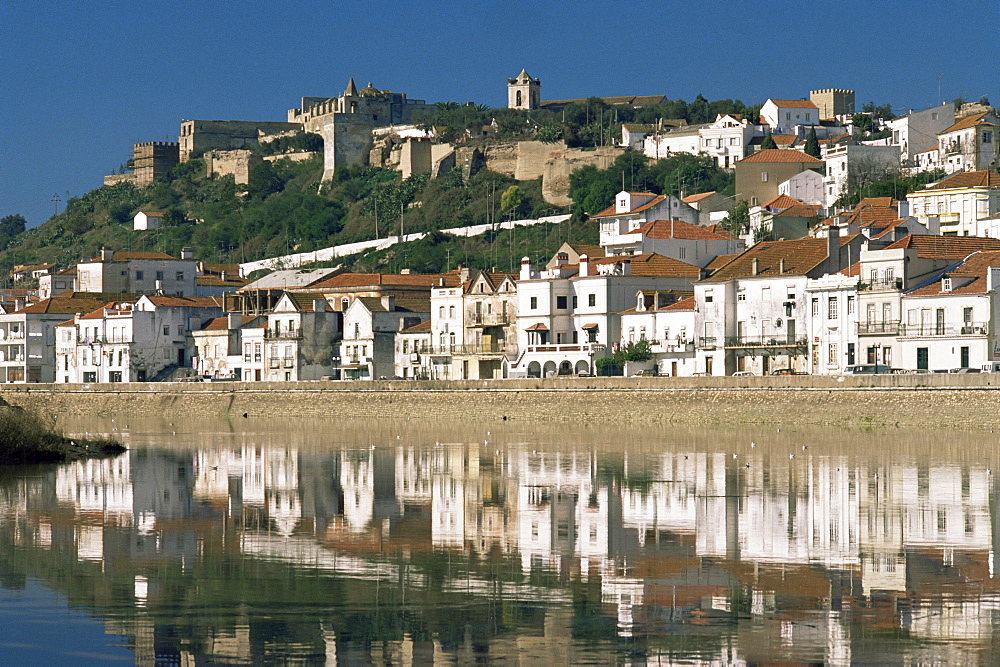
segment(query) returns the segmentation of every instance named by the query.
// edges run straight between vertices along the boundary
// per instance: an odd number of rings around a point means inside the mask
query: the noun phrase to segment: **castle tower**
[[[516,78],[508,79],[508,108],[526,110],[530,110],[539,108],[540,102],[540,80],[531,78],[524,68]]]
[[[820,119],[826,119],[841,115],[853,115],[855,111],[855,91],[847,89],[821,89],[810,91],[810,101],[816,105],[820,113]]]

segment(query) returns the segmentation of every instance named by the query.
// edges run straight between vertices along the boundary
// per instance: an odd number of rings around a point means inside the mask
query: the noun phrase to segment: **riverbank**
[[[12,406],[0,400],[0,465],[14,465],[64,462],[88,458],[103,458],[123,453],[127,449],[119,442],[106,438],[87,439],[65,437],[53,427],[54,416],[45,416],[33,410]]]
[[[796,376],[770,378],[556,378],[537,380],[422,382],[409,381],[262,383],[155,383],[72,385],[6,385],[0,388],[0,397],[14,405],[31,406],[45,414],[98,416],[136,420],[148,416],[292,419],[299,417],[320,417],[332,420],[386,418],[444,419],[475,422],[530,421],[577,423],[684,424],[803,424],[869,427],[1000,428],[1000,375],[971,374],[967,375],[909,375],[840,377]]]

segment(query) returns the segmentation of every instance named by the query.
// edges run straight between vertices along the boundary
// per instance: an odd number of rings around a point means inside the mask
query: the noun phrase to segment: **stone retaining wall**
[[[745,378],[563,378],[528,380],[426,382],[162,383],[83,385],[10,385],[0,388],[0,397],[10,404],[66,415],[122,416],[136,420],[146,416],[287,418],[302,416],[341,419],[400,418],[457,420],[470,422],[523,421],[650,424],[737,424],[742,423],[981,428],[1000,428],[1000,375],[965,375]]]

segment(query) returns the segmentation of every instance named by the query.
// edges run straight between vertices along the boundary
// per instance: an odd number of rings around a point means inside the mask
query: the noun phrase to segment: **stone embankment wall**
[[[11,385],[0,388],[0,398],[14,405],[60,414],[140,419],[144,416],[209,417],[247,417],[287,420],[303,417],[324,417],[332,420],[384,418],[443,419],[483,423],[505,421],[645,424],[812,424],[853,427],[952,427],[962,429],[1000,428],[1000,375],[901,376],[749,378],[558,378],[539,380],[424,382],[402,381],[361,382],[116,384],[92,385]]]

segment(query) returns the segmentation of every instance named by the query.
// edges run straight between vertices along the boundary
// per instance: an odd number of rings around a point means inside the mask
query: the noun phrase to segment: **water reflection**
[[[132,450],[121,458],[10,473],[0,480],[0,583],[35,576],[104,619],[108,635],[127,637],[139,662],[182,660],[253,662],[287,660],[393,663],[552,659],[597,663],[805,661],[981,661],[996,642],[1000,592],[994,572],[998,487],[991,472],[993,443],[928,447],[945,434],[737,433],[699,431],[534,433],[513,430],[446,434],[439,425],[369,424],[327,435],[327,426],[281,431],[258,425],[239,430],[127,433]]]

